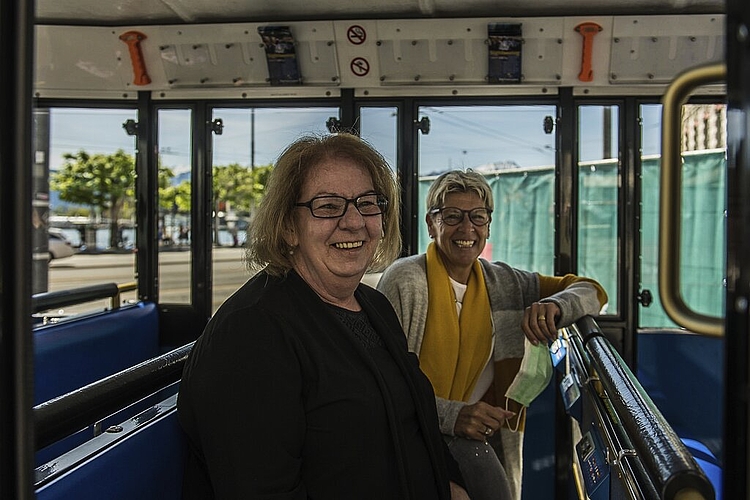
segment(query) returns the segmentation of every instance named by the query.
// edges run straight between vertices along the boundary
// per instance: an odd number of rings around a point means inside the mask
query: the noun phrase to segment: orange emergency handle
[[[133,83],[136,85],[146,85],[152,82],[147,73],[144,59],[140,44],[141,41],[147,38],[145,34],[137,31],[127,31],[119,36],[120,40],[124,41],[128,46],[129,52],[131,59],[134,75],[134,79]]]
[[[593,44],[593,37],[602,30],[601,26],[593,22],[585,22],[576,26],[575,30],[581,34],[583,38],[583,45],[581,70],[578,76],[579,81],[589,82],[593,80],[592,58]]]

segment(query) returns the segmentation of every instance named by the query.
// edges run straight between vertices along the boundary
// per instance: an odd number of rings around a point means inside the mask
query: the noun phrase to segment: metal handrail
[[[118,289],[117,295],[112,298],[112,308],[117,309],[121,306],[121,294],[128,292],[137,290],[139,284],[135,281],[132,282],[130,282],[117,285]]]
[[[617,352],[602,333],[594,319],[588,316],[576,321],[576,326],[585,337],[584,346],[593,367],[623,428],[663,499],[675,500],[683,498],[710,499],[716,498],[713,487],[703,471]]]
[[[137,289],[137,282],[129,282],[124,284],[106,283],[93,285],[71,289],[39,293],[32,296],[32,314],[36,314],[47,310],[75,305],[95,300],[106,298],[111,298],[111,308],[116,309],[120,307],[120,297],[122,293],[132,291]]]
[[[617,475],[621,480],[623,491],[629,492],[629,498],[643,500],[660,500],[660,496],[657,485],[642,459],[634,450],[634,445],[620,418],[611,418],[611,411],[606,391],[588,351],[584,346],[598,337],[605,339],[596,322],[592,318],[588,317],[580,320],[569,328],[564,330],[569,340],[568,356],[574,357],[575,372],[580,381],[587,389],[583,391],[591,405],[590,410],[606,448],[606,456],[611,457],[610,466],[617,469]],[[570,373],[571,369],[567,368],[565,373]]]
[[[35,449],[39,450],[132,404],[180,379],[183,367],[194,344],[192,342],[181,347],[75,390],[34,407],[33,412],[35,431]]]
[[[677,76],[667,89],[663,98],[662,123],[662,146],[659,235],[659,289],[662,305],[666,313],[675,323],[696,333],[713,336],[722,336],[724,329],[724,318],[701,314],[688,307],[682,296],[680,284],[681,214],[682,170],[680,148],[681,115],[682,107],[692,91],[701,86],[724,81],[726,77],[726,64],[720,63],[701,66],[686,71]]]

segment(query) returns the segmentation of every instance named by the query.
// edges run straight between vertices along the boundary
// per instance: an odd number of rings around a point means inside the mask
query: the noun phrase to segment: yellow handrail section
[[[696,312],[688,307],[683,299],[680,286],[682,181],[681,146],[680,136],[682,107],[695,89],[704,85],[726,81],[726,65],[721,62],[690,69],[677,76],[667,89],[662,100],[662,143],[659,232],[659,289],[662,306],[669,317],[680,326],[697,333],[713,336],[723,336],[724,328],[724,318],[705,315]]]
[[[121,304],[121,294],[127,292],[137,290],[137,282],[129,282],[117,285],[118,291],[117,295],[112,298],[112,309],[118,309]]]

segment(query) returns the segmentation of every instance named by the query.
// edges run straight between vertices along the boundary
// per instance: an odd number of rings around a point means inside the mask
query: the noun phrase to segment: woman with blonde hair
[[[399,259],[384,272],[377,287],[391,300],[407,336],[409,349],[419,356],[421,367],[432,383],[435,390],[441,433],[460,466],[471,500],[508,499],[521,500],[522,450],[525,413],[521,410],[549,383],[549,375],[530,376],[521,371],[522,360],[537,356],[549,366],[546,343],[555,338],[557,329],[570,324],[585,315],[596,315],[607,301],[606,293],[596,281],[571,275],[555,277],[513,268],[502,262],[490,262],[479,257],[488,239],[494,206],[491,188],[481,174],[469,170],[445,172],[435,180],[428,191],[426,222],[432,242],[424,254]]]

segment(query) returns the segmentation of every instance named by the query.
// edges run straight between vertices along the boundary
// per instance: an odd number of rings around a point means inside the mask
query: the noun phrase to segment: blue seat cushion
[[[159,355],[158,311],[154,303],[141,303],[74,320],[40,327],[34,329],[35,405],[45,402]]]

